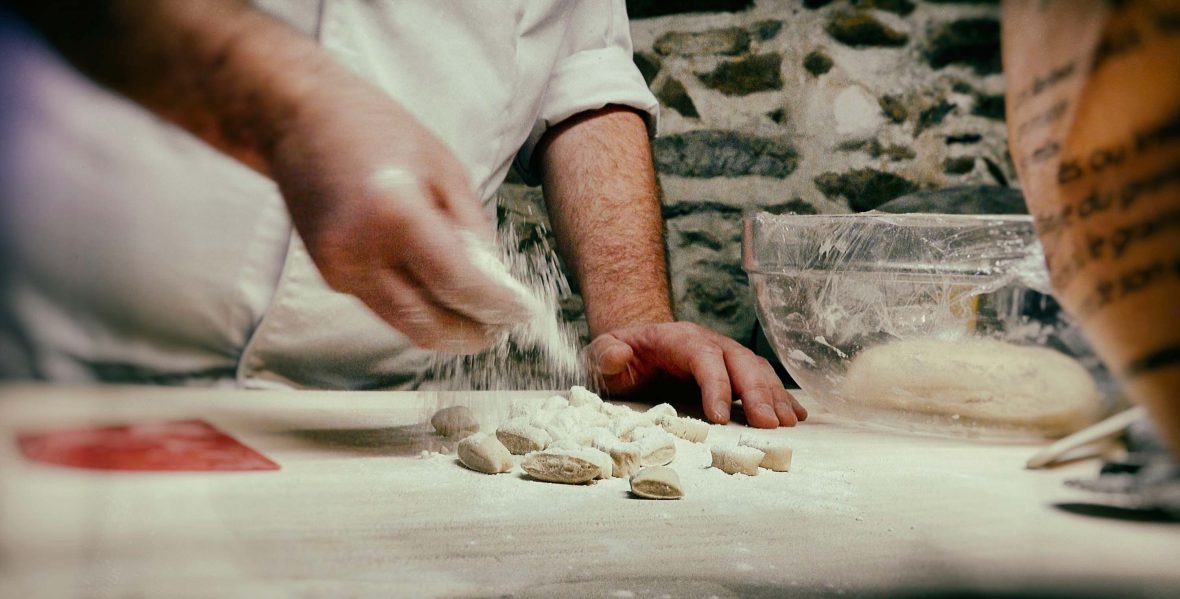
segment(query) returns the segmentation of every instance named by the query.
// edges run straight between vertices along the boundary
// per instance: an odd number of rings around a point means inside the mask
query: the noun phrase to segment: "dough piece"
[[[730,474],[744,474],[753,476],[758,474],[758,467],[764,456],[763,452],[755,448],[742,446],[711,446],[712,466]]]
[[[641,469],[630,480],[631,492],[637,496],[649,499],[678,499],[683,497],[684,493],[677,473],[672,469],[665,466],[652,466]]]
[[[676,457],[675,438],[658,427],[649,427],[645,433],[637,438],[634,442],[639,448],[641,455],[640,462],[642,466],[663,466],[672,462]]]
[[[599,411],[605,414],[613,419],[614,418],[621,415],[632,414],[635,412],[628,407],[621,405],[609,403],[604,401],[599,407]]]
[[[652,422],[647,418],[640,414],[632,412],[628,414],[621,414],[613,418],[611,422],[611,430],[618,438],[624,441],[630,441],[634,439],[635,430],[652,427]]]
[[[763,452],[764,456],[760,463],[760,467],[779,472],[789,472],[794,450],[783,440],[775,440],[745,435],[741,435],[737,445],[757,449]]]
[[[441,435],[448,437],[463,437],[479,431],[480,427],[469,408],[462,406],[453,406],[438,410],[432,417],[430,421],[435,430]]]
[[[595,456],[582,448],[571,450],[549,448],[543,451],[527,454],[522,461],[522,468],[529,476],[541,481],[568,484],[586,484],[601,476],[602,469]]]
[[[570,388],[569,397],[569,405],[575,407],[589,407],[598,410],[604,402],[598,395],[584,387],[580,386],[574,386]]]
[[[608,479],[612,477],[614,466],[613,458],[607,453],[598,449],[591,447],[583,447],[582,450],[592,459],[599,469],[598,479]]]
[[[523,455],[533,451],[537,451],[545,449],[551,441],[550,435],[543,429],[538,428],[530,424],[527,418],[519,417],[510,420],[499,427],[496,432],[496,438],[514,455]]]
[[[653,422],[658,422],[658,419],[666,416],[669,417],[676,417],[677,413],[676,409],[668,403],[661,403],[650,408],[643,413]]]
[[[703,443],[707,438],[709,433],[710,425],[703,421],[689,417],[663,416],[657,422],[665,431],[687,441],[695,443]]]
[[[523,417],[528,418],[536,411],[539,406],[537,403],[529,400],[515,400],[510,404],[509,411],[509,418],[511,419]]]
[[[472,470],[489,474],[505,473],[511,470],[513,466],[512,456],[507,448],[495,437],[485,432],[476,432],[462,439],[457,446],[457,455],[462,464]]]
[[[616,436],[608,429],[604,427],[591,427],[593,428],[584,429],[577,434],[574,439],[579,445],[595,447],[601,449],[600,445],[607,445],[619,442]]]
[[[553,395],[543,401],[540,406],[540,410],[560,410],[569,406],[569,402],[565,397],[558,395]]]
[[[595,443],[594,447],[599,450],[608,454],[613,463],[612,476],[619,478],[628,478],[641,467],[642,455],[642,449],[637,443],[621,443],[616,438]]]
[[[915,339],[874,346],[858,354],[851,364],[839,391],[845,400],[870,406],[949,416],[963,423],[976,423],[1034,430],[1048,436],[1064,435],[1090,424],[1101,415],[1101,397],[1095,383],[1085,368],[1072,358],[1050,348],[1017,345],[988,339],[949,341],[930,339]]]

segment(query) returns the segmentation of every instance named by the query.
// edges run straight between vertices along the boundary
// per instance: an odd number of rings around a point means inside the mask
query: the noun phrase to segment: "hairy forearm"
[[[128,97],[256,169],[266,172],[268,153],[305,103],[313,88],[342,70],[310,39],[254,10],[244,0],[110,0],[104,1],[32,0],[15,3],[16,10],[77,68],[100,83]]]
[[[627,108],[609,107],[574,117],[550,131],[537,149],[547,205],[563,256],[571,266],[585,302],[587,320],[592,335],[631,325],[672,321],[659,196],[645,124],[640,116]]]

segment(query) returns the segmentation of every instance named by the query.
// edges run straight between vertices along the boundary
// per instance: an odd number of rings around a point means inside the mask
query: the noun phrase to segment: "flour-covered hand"
[[[618,396],[640,393],[662,385],[691,382],[699,389],[704,414],[711,422],[724,423],[730,421],[732,400],[741,399],[748,424],[761,428],[791,426],[807,418],[807,412],[783,386],[772,366],[765,360],[731,339],[692,323],[677,322],[634,326],[611,331],[595,338],[587,349],[587,357],[605,392]]]

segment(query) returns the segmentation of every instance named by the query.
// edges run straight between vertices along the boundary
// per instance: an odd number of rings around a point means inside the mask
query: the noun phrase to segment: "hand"
[[[661,385],[693,381],[700,391],[702,406],[707,419],[717,424],[730,421],[732,397],[735,393],[741,400],[748,424],[761,428],[774,428],[780,425],[791,426],[806,419],[808,413],[786,390],[769,363],[735,341],[697,325],[683,322],[628,327],[598,336],[586,349],[592,370],[599,376],[604,391],[611,394],[624,395]]]
[[[361,81],[351,79],[332,87],[329,97],[317,96],[302,103],[271,153],[269,169],[281,189],[295,225],[320,272],[332,288],[358,297],[374,312],[421,347],[455,353],[474,353],[490,346],[501,326],[522,320],[526,310],[512,290],[495,283],[473,265],[463,249],[458,229],[467,229],[490,240],[494,232],[470,186],[467,171],[444,144],[392,99]]]

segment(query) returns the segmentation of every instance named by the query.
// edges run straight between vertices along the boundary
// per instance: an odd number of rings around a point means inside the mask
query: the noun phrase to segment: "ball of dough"
[[[1091,423],[1101,414],[1101,397],[1094,381],[1085,368],[1072,358],[1050,348],[1017,345],[988,339],[954,341],[915,339],[875,346],[857,354],[838,391],[847,401],[914,412],[955,417],[961,422],[1006,426],[1034,430],[1049,436],[1060,436],[1077,430]]]

